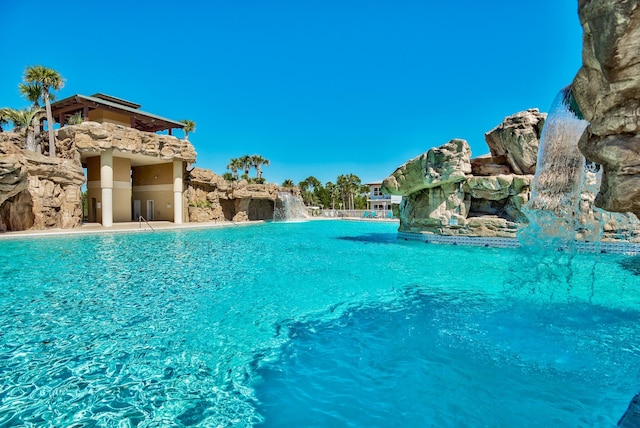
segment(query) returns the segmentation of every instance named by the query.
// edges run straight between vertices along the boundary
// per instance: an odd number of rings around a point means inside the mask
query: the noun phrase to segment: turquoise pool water
[[[635,256],[539,254],[523,250],[446,246],[396,240],[395,224],[333,221],[274,223],[221,229],[90,235],[0,241],[0,426],[316,426],[320,427],[531,426],[614,426],[640,385],[640,265]]]

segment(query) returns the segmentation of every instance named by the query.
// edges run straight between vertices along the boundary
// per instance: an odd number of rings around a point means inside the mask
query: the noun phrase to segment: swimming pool
[[[396,240],[396,224],[337,221],[316,221],[300,223],[271,223],[230,228],[0,240],[0,425],[89,426],[347,426],[358,427],[381,426],[614,426],[640,385],[640,268],[635,257],[608,255],[534,254],[525,250],[446,246]]]

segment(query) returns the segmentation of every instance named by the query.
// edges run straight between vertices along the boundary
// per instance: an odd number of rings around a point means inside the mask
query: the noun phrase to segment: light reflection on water
[[[465,424],[498,425],[514,421],[519,410],[543,420],[603,427],[615,423],[639,386],[638,311],[640,301],[639,278],[623,266],[629,257],[576,255],[562,267],[534,260],[519,250],[452,247],[393,241],[396,225],[331,221],[288,224],[266,224],[242,228],[0,241],[0,425],[115,425],[126,419],[131,425],[218,426],[278,425],[286,415],[306,426],[327,424],[424,426]],[[571,272],[561,284],[549,269]]]

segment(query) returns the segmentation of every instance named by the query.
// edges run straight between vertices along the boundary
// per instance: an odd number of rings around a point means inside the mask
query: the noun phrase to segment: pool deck
[[[51,228],[53,229],[0,232],[0,239],[7,238],[36,237],[62,235],[91,234],[100,233],[125,232],[150,232],[164,230],[210,228],[244,226],[265,223],[262,221],[238,222],[224,221],[226,222],[211,222],[189,223],[176,224],[168,221],[154,221],[147,223],[132,222],[116,223],[110,227],[105,227],[98,223],[83,223],[80,227],[69,229]]]

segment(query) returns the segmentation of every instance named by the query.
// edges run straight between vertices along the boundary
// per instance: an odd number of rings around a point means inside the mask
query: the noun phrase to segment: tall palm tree
[[[20,83],[18,86],[21,94],[28,100],[32,102],[35,107],[39,108],[40,106],[39,102],[43,94],[43,90],[42,85],[38,82],[34,82],[30,83]]]
[[[262,178],[262,166],[269,166],[270,162],[268,159],[266,159],[260,155],[254,155],[250,157],[251,166],[252,165],[256,170],[257,178],[260,179]]]
[[[327,182],[325,185],[326,190],[327,189],[332,208],[332,210],[335,210],[335,202],[340,198],[342,191],[340,186],[331,182]]]
[[[40,101],[43,96],[43,89],[42,85],[38,82],[33,82],[31,83],[21,83],[18,85],[21,93],[25,98],[33,103],[33,109],[41,108]],[[41,152],[40,147],[38,143],[41,139],[41,125],[39,121],[37,125],[34,128],[34,139],[37,147],[36,151]],[[53,101],[53,94],[49,94],[50,101]],[[39,119],[42,119],[41,114]]]
[[[20,110],[12,109],[3,109],[6,118],[14,124],[16,130],[18,130],[25,134],[25,148],[30,151],[36,151],[35,132],[35,128],[39,126],[39,122],[42,117],[44,112],[41,108],[31,108],[29,109]]]
[[[45,102],[47,120],[49,137],[49,155],[52,157],[56,157],[55,148],[55,139],[53,127],[53,118],[51,110],[50,97],[50,91],[61,89],[64,85],[64,80],[58,72],[52,69],[39,65],[31,66],[26,68],[23,80],[27,83],[39,83],[42,87],[42,97]]]
[[[245,155],[238,159],[239,160],[242,166],[241,166],[244,170],[245,174],[244,175],[248,178],[249,173],[252,166],[251,158],[249,155]]]
[[[338,177],[337,184],[342,188],[343,202],[346,209],[354,209],[354,196],[358,191],[361,185],[361,179],[357,176],[353,174],[346,175],[341,175]]]
[[[190,132],[195,132],[196,124],[194,121],[186,119],[185,119],[180,122],[184,124],[183,130],[185,134],[185,140],[188,140],[188,136]]]
[[[242,168],[243,166],[241,159],[237,158],[231,158],[226,168],[231,171],[236,181],[237,179],[238,181],[238,170]]]

